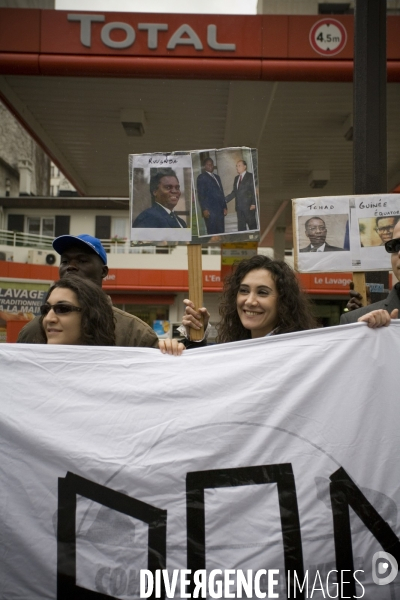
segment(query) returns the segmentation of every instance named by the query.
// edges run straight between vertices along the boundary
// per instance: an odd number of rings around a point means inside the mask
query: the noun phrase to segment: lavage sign
[[[26,313],[30,312],[34,314],[39,314],[41,304],[43,304],[46,293],[45,291],[20,289],[8,288],[0,288],[0,311],[12,313],[17,313],[22,312]]]
[[[1,597],[22,600],[82,600],[154,598],[359,598],[389,600],[400,596],[397,568],[400,560],[399,521],[400,494],[398,380],[398,358],[400,354],[400,321],[380,330],[371,330],[362,323],[253,340],[188,351],[181,357],[166,356],[153,349],[5,344],[0,346],[1,399],[0,530],[4,532],[0,565]]]

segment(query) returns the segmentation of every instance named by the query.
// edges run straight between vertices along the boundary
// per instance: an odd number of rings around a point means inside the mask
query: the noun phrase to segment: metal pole
[[[353,122],[353,152],[354,194],[381,194],[387,192],[387,162],[386,73],[386,0],[356,0],[355,5],[354,32],[354,67],[353,90],[354,115]],[[367,283],[384,283],[384,288],[388,288],[388,272],[369,272],[367,276]],[[372,302],[382,299],[386,294],[371,294]]]

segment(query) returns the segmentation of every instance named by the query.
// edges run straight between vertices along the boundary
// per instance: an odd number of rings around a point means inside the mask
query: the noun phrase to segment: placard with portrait
[[[317,198],[301,198],[293,200],[293,221],[295,260],[295,268],[301,272],[321,272],[390,270],[390,256],[385,249],[385,243],[392,239],[395,226],[400,219],[400,196],[396,194],[376,195],[329,196]]]

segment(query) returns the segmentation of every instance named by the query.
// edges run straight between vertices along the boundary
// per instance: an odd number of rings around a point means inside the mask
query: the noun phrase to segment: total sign
[[[345,28],[342,23],[337,20],[329,18],[325,18],[315,23],[311,29],[309,38],[311,46],[318,54],[326,56],[333,56],[342,51],[346,44],[347,40],[347,33]]]

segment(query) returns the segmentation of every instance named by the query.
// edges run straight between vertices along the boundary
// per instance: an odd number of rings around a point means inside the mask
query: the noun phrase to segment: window
[[[29,234],[50,236],[50,237],[54,237],[55,223],[54,217],[27,217],[27,231]]]
[[[41,219],[40,218],[36,218],[28,217],[27,222],[27,229],[29,234],[41,235],[40,234],[40,223]]]
[[[105,240],[111,239],[112,240],[122,240],[124,241],[128,239],[128,218],[124,217],[115,217],[100,215],[96,217],[95,237]]]
[[[125,217],[112,217],[111,226],[111,239],[127,239],[127,231],[128,219]]]
[[[42,221],[42,229],[41,233],[42,235],[54,237],[54,218],[43,218]]]

